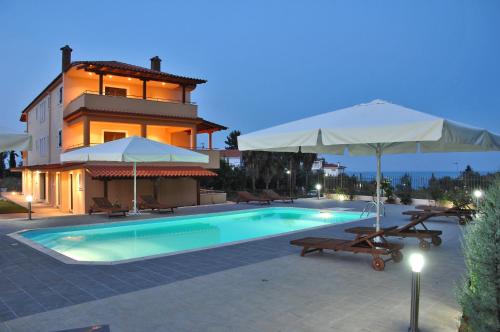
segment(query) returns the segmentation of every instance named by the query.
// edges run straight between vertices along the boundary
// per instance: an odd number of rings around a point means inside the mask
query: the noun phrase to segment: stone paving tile
[[[321,230],[305,231],[300,234],[288,235],[194,252],[110,266],[67,265],[39,252],[0,233],[0,322],[6,320],[52,309],[108,297],[157,286],[261,262],[295,253],[297,249],[288,244],[290,239],[309,234],[321,233],[327,235],[342,234],[342,224]],[[83,216],[78,218],[49,220],[45,222],[40,220],[36,221],[37,227],[55,226],[68,223],[109,221],[104,218],[93,219]],[[14,226],[0,223],[0,232],[12,232]],[[211,210],[228,210],[227,206],[221,206]],[[335,204],[329,201],[310,204]],[[361,207],[363,203],[354,202],[353,206]],[[246,206],[231,207],[241,209]],[[400,210],[396,210],[395,214],[400,214]],[[27,227],[22,224],[17,227]]]

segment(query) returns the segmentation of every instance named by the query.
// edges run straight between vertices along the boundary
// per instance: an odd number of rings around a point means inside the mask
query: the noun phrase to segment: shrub
[[[387,198],[386,203],[393,204],[391,203],[395,203],[394,191],[394,187],[393,187],[391,182],[390,179],[383,179],[383,180],[381,183],[381,188],[383,192],[383,195]]]
[[[463,246],[466,268],[466,279],[458,293],[458,301],[462,308],[464,318],[462,324],[461,331],[481,332],[492,331],[500,331],[500,212],[500,176],[486,193],[479,208],[480,212],[474,223],[469,224],[465,230]]]
[[[406,173],[401,177],[400,182],[396,187],[396,194],[400,199],[401,203],[406,205],[411,204],[412,200],[412,181],[411,176],[407,173]]]
[[[453,203],[454,206],[464,206],[468,205],[472,203],[472,198],[470,193],[464,189],[458,188],[460,187],[456,187],[444,193],[444,198]]]
[[[428,189],[430,197],[436,202],[437,202],[443,199],[445,193],[443,187],[440,182],[436,177],[435,177],[434,172],[428,182]]]

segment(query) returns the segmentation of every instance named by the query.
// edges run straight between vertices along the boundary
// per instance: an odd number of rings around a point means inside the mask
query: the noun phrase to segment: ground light
[[[413,332],[418,332],[419,299],[420,293],[420,274],[424,264],[424,258],[422,254],[418,253],[414,253],[409,258],[412,271],[412,280],[411,301],[410,324],[408,331]]]
[[[26,201],[28,204],[28,220],[32,220],[32,204],[33,196],[31,195],[27,195],[26,197]]]
[[[479,204],[479,200],[482,196],[482,191],[478,189],[477,189],[475,190],[474,190],[473,194],[476,199],[476,209],[477,209]]]
[[[320,195],[322,194],[320,194],[322,186],[320,186],[322,185],[318,183],[317,185],[316,183],[315,189],[316,187],[318,197],[318,201],[320,199]]]

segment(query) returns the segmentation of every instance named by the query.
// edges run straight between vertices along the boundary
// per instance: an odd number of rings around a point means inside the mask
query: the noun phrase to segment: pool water
[[[360,219],[360,212],[339,212],[335,211],[295,208],[265,208],[261,209],[187,216],[170,217],[146,220],[83,226],[31,230],[20,232],[21,236],[42,246],[77,261],[86,262],[114,262],[164,254],[169,254],[269,236],[334,224],[346,222]]]

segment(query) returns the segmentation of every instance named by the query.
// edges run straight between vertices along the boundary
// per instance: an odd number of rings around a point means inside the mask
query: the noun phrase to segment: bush
[[[381,188],[383,192],[383,196],[384,196],[387,198],[386,203],[392,204],[396,202],[394,195],[394,187],[393,187],[391,182],[390,179],[383,179],[383,180],[381,183]]]
[[[466,206],[472,203],[472,198],[470,193],[464,189],[463,189],[456,187],[444,193],[444,198],[449,201],[453,203],[453,206],[459,207]]]
[[[463,249],[466,267],[466,279],[458,293],[458,301],[462,307],[463,317],[461,331],[481,332],[500,331],[500,232],[500,178],[497,178],[494,183],[486,193],[482,202],[479,207],[479,214],[474,223],[469,224],[466,228],[464,236]]]
[[[407,205],[412,203],[412,181],[411,176],[407,173],[406,173],[401,177],[400,182],[396,187],[396,194],[400,199],[401,203]]]
[[[445,193],[443,187],[440,182],[436,177],[435,177],[434,172],[428,182],[428,191],[431,198],[432,199],[436,202],[437,202],[443,199]]]

